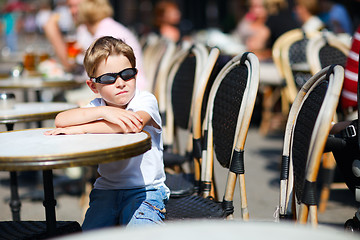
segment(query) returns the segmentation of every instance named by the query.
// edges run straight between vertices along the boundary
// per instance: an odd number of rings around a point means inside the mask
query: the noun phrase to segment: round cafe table
[[[40,122],[40,121],[48,119],[54,119],[59,112],[67,110],[78,107],[77,105],[68,103],[60,102],[53,102],[49,103],[39,102],[33,102],[29,103],[15,103],[14,107],[10,109],[0,109],[0,124],[5,124],[8,132],[14,129],[14,124],[17,123],[36,121]],[[10,171],[10,182],[11,196],[10,205],[13,217],[13,220],[20,221],[20,212],[21,204],[18,193],[17,173],[14,171]]]
[[[56,235],[56,221],[55,210],[56,202],[54,196],[52,169],[93,165],[121,160],[142,154],[151,148],[151,137],[147,132],[143,132],[134,134],[92,134],[45,136],[44,132],[49,129],[38,128],[25,130],[4,132],[0,133],[0,171],[16,171],[43,170],[43,175],[44,193],[45,197],[44,202],[46,217],[46,227],[48,235],[52,236]]]

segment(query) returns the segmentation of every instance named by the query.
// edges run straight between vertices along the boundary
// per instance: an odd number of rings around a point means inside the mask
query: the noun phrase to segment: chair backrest
[[[342,66],[336,65],[332,65],[323,69],[308,80],[300,90],[292,106],[288,117],[284,139],[283,155],[281,172],[280,201],[280,214],[285,216],[292,212],[291,207],[291,200],[294,189],[296,198],[299,202],[310,205],[316,204],[315,194],[315,186],[321,158],[330,129],[331,123],[336,110],[342,86],[344,75],[344,70]]]
[[[316,32],[306,33],[300,29],[294,29],[287,33],[286,34],[282,43],[281,52],[281,58],[282,66],[284,77],[286,81],[286,85],[288,89],[288,94],[291,102],[293,102],[295,98],[298,91],[305,82],[312,76],[310,72],[310,67],[307,61],[306,54],[306,47],[310,38],[320,33]]]
[[[206,196],[210,190],[207,186],[211,183],[213,175],[212,170],[214,156],[224,168],[230,168],[234,155],[244,150],[244,146],[254,106],[259,84],[259,61],[255,54],[251,53],[245,53],[235,57],[224,66],[217,76],[210,91],[204,123],[204,139],[206,140],[203,146],[201,180],[204,187],[202,195]]]
[[[334,34],[330,32],[324,32],[317,36],[310,39],[307,46],[306,52],[307,60],[310,66],[310,70],[313,75],[318,72],[322,69],[333,64],[337,64],[345,67],[350,46],[348,46],[342,41]]]
[[[156,84],[157,76],[159,70],[161,65],[162,59],[166,57],[169,53],[173,54],[175,48],[174,43],[166,39],[156,35],[150,35],[148,38],[146,43],[143,48],[144,62],[144,70],[147,80],[147,90],[154,92]]]
[[[210,74],[219,53],[218,49],[212,49],[217,52],[215,57],[209,58],[209,52],[203,43],[192,45],[186,46],[175,54],[169,70],[166,85],[165,99],[166,119],[166,129],[164,143],[168,147],[173,145],[175,140],[175,133],[177,128],[181,128],[190,132],[192,121],[192,114],[193,114],[196,102],[195,101],[199,88],[205,88],[207,83],[208,77],[201,78],[202,74]]]
[[[277,69],[279,73],[280,77],[284,78],[284,70],[282,64],[282,60],[281,55],[283,52],[283,47],[288,38],[292,36],[294,34],[299,31],[299,29],[295,29],[286,32],[277,38],[273,45],[272,50],[272,58]]]

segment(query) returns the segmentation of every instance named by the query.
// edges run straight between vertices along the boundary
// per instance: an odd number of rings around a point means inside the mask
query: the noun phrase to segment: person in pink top
[[[360,39],[360,24],[354,34],[351,47],[345,68],[345,73],[342,93],[341,96],[341,106],[345,115],[347,119],[352,120],[357,118],[357,109],[358,105],[357,94],[358,76],[359,66]]]
[[[141,46],[139,42],[137,37],[127,28],[123,25],[116,21],[112,18],[113,14],[113,9],[110,4],[108,0],[83,0],[79,3],[78,10],[78,22],[85,25],[92,36],[94,40],[104,36],[111,36],[115,38],[123,40],[125,42],[133,48],[137,61],[137,65],[140,70],[138,74],[137,83],[137,88],[143,90],[148,90],[147,82],[143,70],[142,51]]]

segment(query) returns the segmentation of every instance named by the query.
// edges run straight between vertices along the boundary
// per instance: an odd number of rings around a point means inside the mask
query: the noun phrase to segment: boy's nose
[[[125,81],[119,76],[117,76],[115,84],[116,84],[116,87],[121,87],[125,86]]]

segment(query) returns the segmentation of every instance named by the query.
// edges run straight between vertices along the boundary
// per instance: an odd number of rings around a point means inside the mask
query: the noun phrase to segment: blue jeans
[[[117,225],[125,225],[129,226],[143,224],[159,224],[163,223],[165,211],[165,205],[168,198],[164,187],[160,186],[161,187],[149,187],[136,189],[118,190],[107,190],[93,189],[90,194],[90,202],[89,207],[86,213],[82,228],[84,231],[88,230]]]

